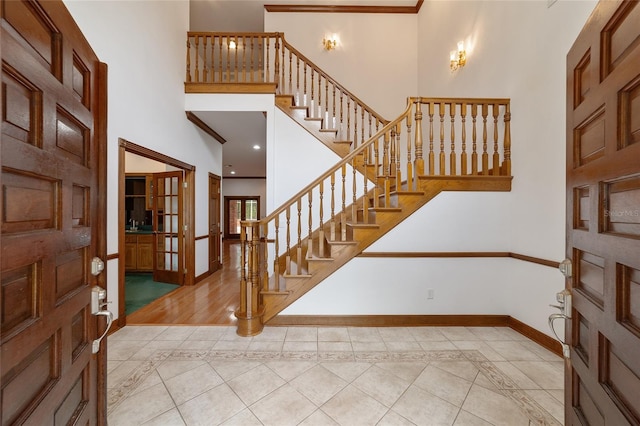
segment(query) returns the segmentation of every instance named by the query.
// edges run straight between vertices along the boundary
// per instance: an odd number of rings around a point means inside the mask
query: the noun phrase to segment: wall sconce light
[[[335,34],[329,37],[325,36],[323,39],[323,48],[328,51],[330,51],[336,48],[338,43],[338,39],[336,35]]]
[[[229,44],[229,48],[232,49],[236,49],[237,47],[237,45],[235,39],[230,39]]]
[[[459,68],[463,67],[466,63],[466,52],[464,49],[464,42],[460,41],[457,45],[457,51],[450,51],[450,67],[452,72],[456,71]]]

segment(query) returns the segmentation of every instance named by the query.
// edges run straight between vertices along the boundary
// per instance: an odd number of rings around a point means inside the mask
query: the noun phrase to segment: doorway
[[[126,315],[182,285],[192,285],[195,281],[195,247],[193,231],[195,221],[193,189],[195,167],[120,138],[119,157],[119,251],[124,257],[119,263],[119,326],[126,326]]]
[[[213,174],[209,172],[209,269],[208,273],[211,274],[221,268],[221,249],[220,245],[221,241],[220,222],[220,205],[221,183],[221,177]]]
[[[241,231],[241,221],[248,220],[257,220],[260,216],[259,206],[260,206],[260,196],[224,196],[225,206],[225,239],[239,239]]]

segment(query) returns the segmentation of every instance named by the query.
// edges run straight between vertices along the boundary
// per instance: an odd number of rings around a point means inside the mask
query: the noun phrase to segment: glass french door
[[[247,197],[243,196],[230,196],[225,198],[225,238],[230,239],[239,239],[241,231],[241,220],[259,220],[259,197],[255,196],[251,196]]]
[[[181,170],[176,172],[154,173],[154,214],[157,219],[154,223],[155,246],[154,261],[154,270],[153,277],[154,281],[178,284],[182,285],[184,280],[183,265],[183,248],[184,240],[183,217],[183,196],[182,192],[183,186],[183,178]]]

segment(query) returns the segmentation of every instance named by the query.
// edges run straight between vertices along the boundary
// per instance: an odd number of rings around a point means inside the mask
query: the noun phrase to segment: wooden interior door
[[[184,285],[184,265],[183,184],[184,180],[182,171],[154,173],[154,222],[155,251],[153,269],[153,277],[154,281]]]
[[[240,222],[244,220],[258,220],[260,216],[259,208],[260,202],[260,198],[257,196],[225,196],[225,239],[239,239],[241,230]]]
[[[221,257],[220,242],[221,238],[220,231],[220,190],[221,178],[212,174],[209,174],[209,273],[212,273],[218,270],[221,266]]]
[[[0,2],[1,14],[2,97],[1,182],[1,308],[1,377],[1,425],[106,424],[106,380],[105,343],[96,355],[92,354],[92,343],[106,320],[91,315],[92,286],[105,284],[104,273],[96,277],[91,274],[91,261],[94,256],[104,257],[106,251],[105,230],[106,102],[106,66],[100,63],[61,1],[4,1]]]
[[[573,262],[573,276],[566,284],[573,296],[573,311],[566,329],[567,341],[571,349],[566,371],[565,424],[615,425],[640,424],[640,4],[635,1],[600,1],[568,54],[567,63],[567,256]]]

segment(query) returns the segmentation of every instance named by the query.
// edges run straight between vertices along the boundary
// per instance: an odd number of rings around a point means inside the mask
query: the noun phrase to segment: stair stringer
[[[389,211],[373,216],[376,221],[375,226],[357,226],[365,224],[351,224],[352,228],[350,234],[353,240],[345,242],[327,242],[329,246],[341,246],[339,251],[335,254],[333,248],[329,258],[316,259],[312,257],[302,261],[322,263],[311,268],[307,266],[305,275],[293,277],[284,277],[286,291],[277,292],[262,292],[264,311],[263,323],[266,323],[351,260],[403,221],[421,208],[443,191],[511,191],[511,176],[437,176],[423,176],[418,178],[418,191],[399,191],[394,193],[399,211]],[[312,237],[318,234],[317,230],[313,232]],[[302,241],[304,247],[307,241]]]

